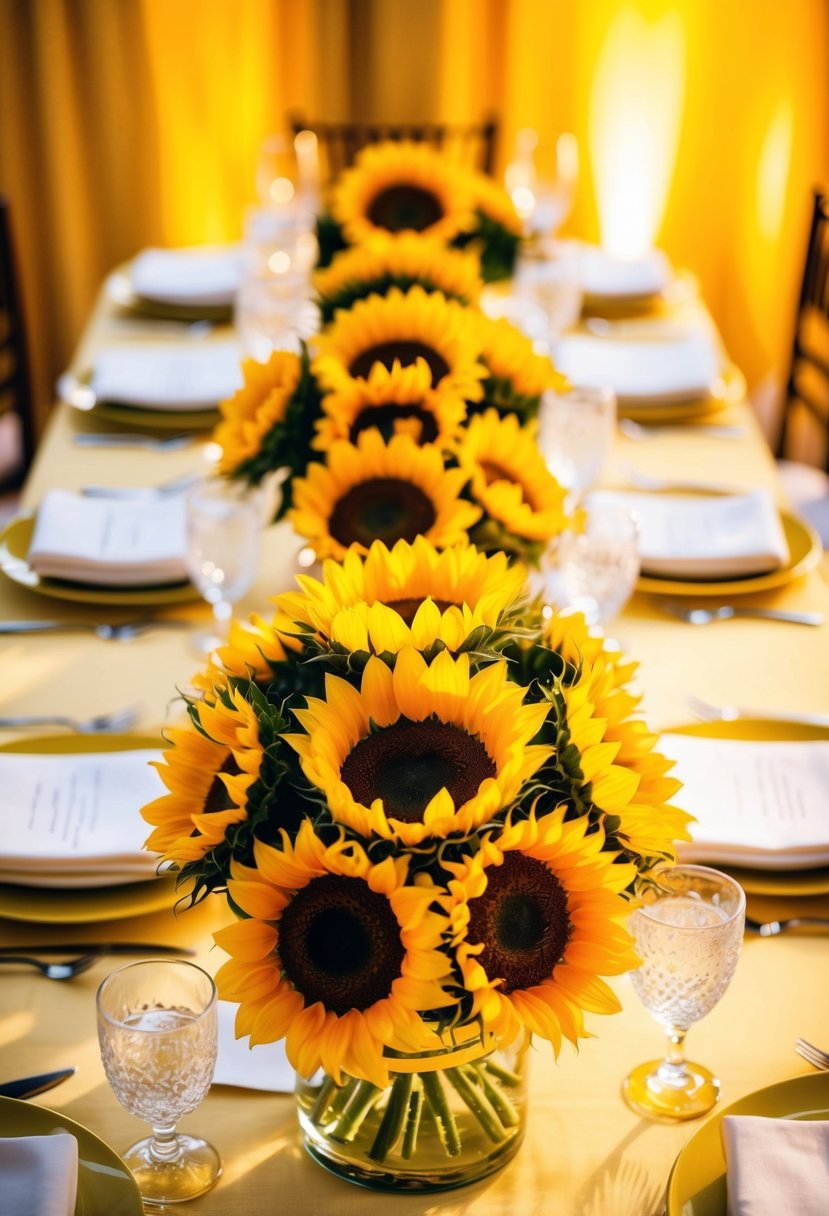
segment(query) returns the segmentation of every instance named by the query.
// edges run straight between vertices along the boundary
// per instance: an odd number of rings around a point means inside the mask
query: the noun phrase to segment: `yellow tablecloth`
[[[661,1033],[624,977],[616,983],[625,1011],[613,1017],[589,1019],[597,1038],[584,1041],[578,1054],[565,1046],[557,1064],[546,1044],[532,1051],[530,1119],[526,1144],[505,1171],[479,1184],[443,1195],[394,1199],[348,1186],[325,1173],[301,1149],[291,1097],[217,1087],[182,1126],[211,1137],[225,1158],[224,1176],[214,1191],[189,1205],[192,1213],[249,1216],[278,1210],[295,1213],[383,1213],[392,1203],[416,1214],[487,1216],[554,1211],[562,1216],[646,1216],[659,1211],[671,1162],[696,1126],[647,1124],[627,1109],[620,1096],[620,1081],[631,1066],[661,1053]],[[646,718],[658,729],[689,721],[688,692],[712,701],[827,713],[829,706],[829,624],[818,630],[758,621],[737,621],[696,629],[667,618],[650,598],[637,594],[612,629],[628,652],[639,659]],[[720,1004],[689,1035],[689,1051],[720,1075],[725,1101],[809,1069],[792,1049],[798,1034],[829,1044],[829,980],[825,936],[803,936],[769,940],[747,939],[735,978]],[[171,697],[199,666],[185,633],[159,631],[127,644],[106,643],[84,633],[0,639],[0,714],[72,711],[82,716],[136,701],[143,707],[138,730],[153,732],[180,712]],[[119,1107],[102,1074],[95,1029],[94,990],[117,961],[109,957],[68,985],[20,971],[4,972],[0,986],[0,1079],[76,1065],[75,1078],[37,1101],[66,1113],[121,1150],[143,1133],[142,1125]],[[89,482],[146,485],[199,467],[198,447],[162,454],[143,451],[85,449],[72,444],[76,431],[115,428],[62,406],[56,410],[25,492],[25,505],[32,509],[49,486],[78,487]],[[777,489],[773,465],[747,405],[737,405],[719,420],[744,423],[748,437],[737,443],[683,433],[638,444],[619,437],[606,481],[622,485],[626,463],[644,471]],[[211,947],[211,931],[231,919],[219,900],[184,914],[167,912],[83,928],[83,938],[185,942],[198,946],[200,961],[213,972],[225,957]],[[299,543],[284,525],[268,531],[260,577],[239,611],[268,610],[268,597],[289,585]],[[0,577],[0,617],[120,620],[135,613],[74,606],[36,596]],[[103,297],[78,352],[76,367],[88,366],[98,344],[159,334],[181,341],[183,328],[119,318]],[[829,587],[817,570],[793,584],[745,601],[829,612]],[[0,946],[77,938],[79,930],[0,919]],[[794,901],[752,898],[750,911],[783,914]],[[203,624],[209,610],[195,602],[166,612]],[[799,903],[829,915],[829,897],[816,897]]]

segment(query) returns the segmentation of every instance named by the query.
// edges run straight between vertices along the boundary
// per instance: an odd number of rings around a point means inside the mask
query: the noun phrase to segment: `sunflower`
[[[458,463],[471,479],[471,494],[484,510],[485,519],[473,535],[475,542],[488,548],[521,549],[526,547],[530,555],[567,527],[565,504],[566,492],[548,469],[530,430],[521,426],[516,416],[511,415],[501,418],[493,408],[471,419],[456,448]]]
[[[523,1027],[550,1041],[557,1056],[563,1037],[574,1043],[585,1035],[583,1012],[607,1014],[620,1010],[619,1000],[600,977],[620,974],[639,964],[629,935],[619,922],[630,910],[621,893],[634,879],[635,867],[617,862],[604,848],[602,831],[587,832],[585,819],[565,822],[563,807],[550,814],[506,825],[499,836],[485,838],[478,853],[457,863],[444,863],[454,877],[449,883],[453,943],[466,990],[474,994],[475,1008],[485,1027],[509,1040]]]
[[[475,209],[490,221],[519,239],[523,234],[522,221],[509,194],[504,187],[486,174],[475,172],[471,178]]]
[[[386,294],[393,286],[405,291],[418,283],[428,292],[436,291],[465,305],[477,305],[483,286],[480,276],[479,259],[475,254],[448,249],[438,241],[408,233],[398,236],[375,237],[367,244],[344,251],[337,255],[329,268],[317,271],[313,280],[317,295],[323,324],[328,324],[333,318],[337,309],[348,309],[358,300],[373,294]]]
[[[476,628],[495,630],[504,623],[525,591],[525,572],[517,565],[510,567],[504,553],[487,556],[471,546],[454,547],[441,552],[420,535],[411,544],[400,540],[390,549],[378,541],[372,544],[365,559],[353,550],[347,552],[341,564],[328,559],[323,565],[323,581],[303,575],[297,577],[302,591],[285,593],[277,599],[281,614],[320,637],[353,650],[396,653],[405,644],[423,650],[439,639],[450,651],[457,651]]]
[[[390,371],[382,362],[373,363],[366,379],[347,380],[336,390],[322,398],[322,416],[317,423],[317,435],[313,443],[314,449],[326,451],[336,439],[347,439],[353,443],[361,432],[371,427],[378,427],[386,441],[394,434],[409,434],[418,443],[437,443],[444,447],[455,439],[466,416],[466,405],[463,398],[450,392],[437,393],[432,388],[432,374],[426,360],[419,356],[412,364],[403,367],[395,360]]]
[[[482,395],[481,381],[487,372],[479,358],[482,341],[478,333],[475,312],[437,292],[428,292],[416,284],[405,293],[393,287],[385,297],[375,296],[357,301],[351,309],[339,312],[331,326],[316,338],[317,356],[312,371],[325,392],[337,390],[351,379],[367,380],[373,365],[378,362],[391,369],[396,360],[404,367],[424,358],[431,371],[433,388],[439,392],[448,392],[467,401],[478,401]]]
[[[230,898],[249,917],[216,933],[216,943],[233,957],[220,968],[216,978],[221,997],[240,1004],[236,1020],[236,1037],[249,1035],[251,1045],[285,1039],[287,1056],[299,1075],[310,1077],[320,1066],[341,1086],[344,1072],[384,1088],[390,1080],[382,1050],[417,1051],[441,1045],[418,1014],[448,1003],[440,981],[449,974],[449,960],[439,949],[446,918],[431,907],[437,889],[422,875],[417,886],[405,886],[410,858],[398,855],[373,865],[359,842],[340,840],[326,847],[306,821],[293,845],[285,838],[282,849],[255,843],[255,868],[235,865],[228,886]]]
[[[479,312],[476,319],[482,359],[490,373],[484,384],[484,398],[479,407],[492,406],[502,414],[515,413],[524,421],[536,415],[542,393],[550,389],[560,391],[567,386],[566,378],[556,370],[549,357],[535,353],[531,340],[504,318],[492,319]]]
[[[263,686],[271,679],[275,665],[285,661],[288,652],[299,649],[299,642],[290,635],[291,622],[278,614],[270,624],[257,614],[252,614],[247,624],[235,619],[230,622],[227,641],[211,654],[206,669],[194,677],[193,686],[215,701],[216,688],[227,686],[228,677],[245,678]]]
[[[562,683],[558,692],[556,763],[571,784],[573,805],[613,825],[613,838],[644,874],[655,865],[676,860],[675,841],[691,839],[687,829],[692,817],[669,803],[681,784],[668,775],[673,763],[654,749],[659,739],[636,714],[641,699],[625,686],[625,670],[616,655],[597,655],[593,662],[583,659],[576,678],[570,683]]]
[[[381,660],[372,656],[365,667],[360,690],[338,677],[326,675],[325,699],[308,698],[308,708],[294,713],[306,733],[282,736],[297,751],[307,779],[324,792],[332,817],[364,836],[396,837],[404,844],[417,844],[426,837],[473,831],[510,802],[524,783],[551,754],[551,749],[529,744],[546,717],[546,705],[523,705],[525,690],[510,682],[507,663],[498,660],[471,677],[467,654],[454,659],[444,650],[429,666],[415,649],[406,646],[399,652],[393,671]]]
[[[264,438],[285,419],[290,400],[299,385],[302,371],[300,356],[286,351],[274,351],[265,364],[252,360],[245,360],[242,365],[243,385],[231,398],[220,404],[222,419],[212,437],[223,449],[218,471],[227,474],[233,473],[247,460],[259,454]]]
[[[446,470],[440,450],[433,445],[418,446],[409,435],[395,435],[386,446],[376,428],[359,434],[356,445],[340,440],[332,444],[324,463],[309,464],[305,477],[294,482],[294,507],[288,516],[297,532],[309,540],[320,558],[331,556],[341,558],[352,543],[363,553],[376,538],[393,544],[397,539],[413,540],[420,533],[440,548],[466,542],[469,528],[480,518],[480,509],[458,497],[469,475],[461,469]]]
[[[474,224],[474,202],[466,175],[436,150],[423,143],[408,141],[387,141],[369,146],[359,154],[353,167],[343,174],[331,200],[333,216],[351,245],[360,245],[379,233],[417,232],[445,243]]]
[[[210,850],[224,841],[227,829],[248,819],[248,793],[259,776],[263,753],[256,714],[240,690],[233,689],[213,704],[200,702],[191,706],[191,725],[180,728],[170,728],[167,734],[171,744],[155,767],[169,792],[143,807],[140,814],[155,828],[146,842],[147,848],[163,854],[163,859],[180,866],[201,860]]]

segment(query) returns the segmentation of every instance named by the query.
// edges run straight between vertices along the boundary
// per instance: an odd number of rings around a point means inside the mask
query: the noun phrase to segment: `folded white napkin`
[[[61,490],[50,490],[44,497],[38,511],[28,557],[30,567],[40,575],[106,586],[148,586],[186,581],[186,510],[183,495],[173,495],[158,499],[110,499],[103,497],[89,497]]]
[[[677,845],[681,861],[724,863],[774,870],[795,869],[829,864],[829,817],[825,808],[829,786],[829,742],[757,742],[667,734],[662,737],[661,750],[677,764],[671,774],[683,784],[674,801],[696,817],[690,828],[694,841]]]
[[[13,1216],[72,1216],[76,1204],[78,1173],[78,1146],[75,1137],[63,1131],[49,1135],[5,1138],[0,1139],[0,1212]]]
[[[632,339],[597,337],[581,333],[564,335],[555,345],[553,355],[556,366],[574,385],[582,387],[611,387],[620,399],[661,401],[666,398],[688,399],[708,393],[720,374],[721,360],[712,334],[703,329],[660,340],[652,338]]]
[[[241,278],[242,251],[239,246],[217,249],[186,248],[182,249],[147,249],[136,257],[131,266],[132,287],[136,295],[166,303],[184,305],[198,304],[219,306],[232,304]]]
[[[639,545],[642,571],[656,576],[709,580],[765,573],[783,567],[789,560],[789,550],[778,512],[771,497],[766,491],[758,490],[743,494],[727,495],[685,495],[600,491],[591,494],[591,502],[615,504],[634,514],[639,521]]]
[[[293,1092],[295,1083],[295,1071],[286,1058],[283,1042],[255,1046],[251,1048],[247,1038],[236,1039],[234,1024],[238,1006],[221,1000],[218,1004],[218,1054],[213,1083],[260,1090],[270,1092]]]
[[[652,295],[666,287],[671,277],[671,266],[665,254],[658,250],[652,250],[637,258],[627,259],[614,256],[601,247],[581,244],[579,248],[579,259],[583,291],[589,295],[602,296]]]
[[[194,343],[188,346],[151,344],[104,348],[97,356],[92,374],[91,387],[96,400],[159,410],[197,410],[214,408],[241,387],[241,352],[237,342]]]
[[[755,1116],[725,1116],[721,1123],[727,1167],[728,1216],[822,1216],[829,1212],[829,1122],[805,1120],[764,1118]]]
[[[159,859],[142,848],[150,829],[139,813],[142,806],[167,792],[156,769],[149,762],[161,758],[161,750],[145,750],[55,755],[0,753],[0,880],[24,885],[56,887],[92,887],[155,878]]]

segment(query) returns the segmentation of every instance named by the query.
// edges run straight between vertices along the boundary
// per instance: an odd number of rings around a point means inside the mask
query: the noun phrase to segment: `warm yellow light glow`
[[[671,12],[652,25],[630,7],[621,10],[610,25],[595,71],[590,103],[589,141],[596,191],[602,243],[616,257],[637,258],[653,246],[664,212],[676,156],[685,88],[685,37],[679,13]]]
[[[277,177],[271,183],[269,189],[269,193],[271,201],[276,204],[285,204],[291,201],[294,195],[294,187],[292,182],[286,177]]]
[[[289,254],[283,250],[278,250],[270,255],[268,259],[268,268],[275,274],[284,274],[291,268],[291,259]]]
[[[783,225],[787,186],[791,159],[794,121],[791,100],[785,97],[778,105],[769,124],[762,146],[757,167],[756,220],[759,236],[770,243],[778,241]]]

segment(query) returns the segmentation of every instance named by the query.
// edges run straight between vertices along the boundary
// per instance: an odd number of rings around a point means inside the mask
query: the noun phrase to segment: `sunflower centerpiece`
[[[484,280],[489,281],[510,277],[522,235],[521,221],[507,193],[488,177],[472,169],[451,162],[438,150],[418,141],[386,141],[367,146],[333,186],[328,211],[318,222],[321,267],[327,267],[338,252],[396,234],[419,235],[445,246],[476,251]]]
[[[669,805],[676,787],[629,690],[634,668],[576,615],[546,615],[526,599],[521,569],[469,545],[441,548],[423,536],[348,548],[279,599],[275,618],[239,626],[197,682],[204,695],[189,702],[190,725],[174,731],[160,769],[169,793],[143,811],[154,829],[147,843],[175,867],[192,901],[223,893],[237,919],[215,937],[230,957],[216,976],[222,997],[238,1003],[236,1033],[260,1044],[282,1039],[298,1075],[299,1120],[310,1152],[345,1178],[388,1188],[435,1189],[483,1178],[518,1151],[526,1118],[525,1066],[531,1037],[550,1041],[553,1052],[588,1035],[586,1016],[617,1011],[620,1002],[606,980],[637,963],[623,923],[630,899],[687,834],[687,816]]]

